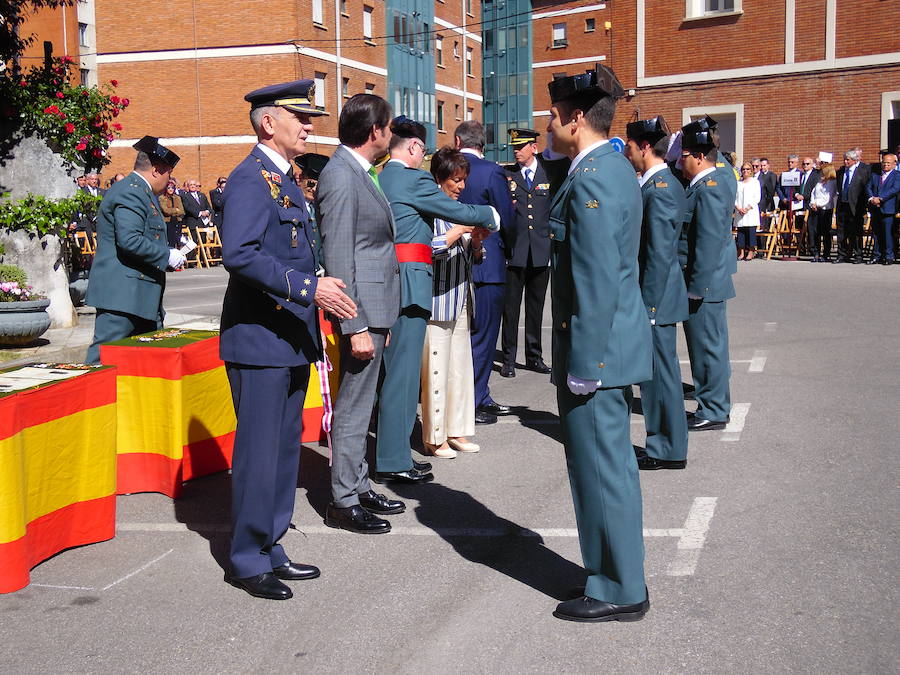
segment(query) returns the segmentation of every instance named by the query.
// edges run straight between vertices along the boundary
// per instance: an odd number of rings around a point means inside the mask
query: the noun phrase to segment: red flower
[[[130,104],[130,100],[127,98],[123,98],[121,104],[122,102],[122,107],[126,107]]]
[[[121,99],[117,96],[114,95],[110,97],[110,101],[114,104],[119,104]]]
[[[44,109],[43,113],[54,114],[58,114],[59,110],[57,106],[55,105],[51,105]]]
[[[112,79],[111,81],[110,79],[110,83],[113,87],[117,87],[118,86],[118,82],[116,79]]]
[[[21,80],[23,81],[20,81],[20,86],[23,87],[23,88],[28,86],[28,84],[25,80]]]
[[[56,97],[60,99],[62,99],[64,98],[64,94],[61,92],[56,92]]]
[[[64,128],[66,132],[70,134],[75,132],[75,128],[74,124],[70,123],[67,123]]]
[[[92,151],[92,155],[97,158],[101,158],[103,156],[103,152],[101,149],[97,148]]]
[[[112,126],[114,130],[121,131],[122,129],[122,125],[119,123],[113,123]]]
[[[89,96],[89,91],[85,89],[86,90],[82,90],[82,95],[86,97]]]
[[[60,112],[59,111],[58,116],[61,120],[65,120],[67,117],[66,113]]]
[[[105,137],[109,141],[113,141],[115,137],[113,134],[109,134]]]
[[[112,112],[113,117],[117,117],[119,114],[119,110],[118,108],[114,108]]]
[[[76,146],[76,150],[79,151],[83,151],[87,148],[86,143],[82,142],[79,142]]]
[[[74,63],[74,59],[71,56],[65,55],[62,58],[62,62],[65,63]]]

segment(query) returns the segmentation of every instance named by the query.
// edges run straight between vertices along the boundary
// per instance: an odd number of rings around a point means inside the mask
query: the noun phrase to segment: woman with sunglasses
[[[760,224],[759,204],[761,197],[761,187],[759,182],[754,176],[753,168],[750,162],[742,162],[741,167],[741,180],[738,181],[735,201],[734,226],[737,230],[737,260],[752,260],[756,253],[756,232]]]

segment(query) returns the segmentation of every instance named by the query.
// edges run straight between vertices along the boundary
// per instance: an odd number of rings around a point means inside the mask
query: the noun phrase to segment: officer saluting
[[[327,277],[317,278],[313,244],[305,198],[295,182],[289,158],[304,152],[314,116],[326,114],[312,105],[313,80],[302,80],[259,89],[244,96],[251,105],[250,120],[259,142],[229,176],[224,200],[223,262],[230,275],[222,310],[220,348],[232,392],[237,421],[233,455],[230,570],[226,571],[225,580],[255,597],[286,600],[293,593],[281,580],[311,579],[320,575],[317,567],[293,563],[278,542],[288,529],[293,511],[300,455],[301,414],[309,377],[309,363],[322,359],[317,305],[339,317],[355,317],[355,305],[342,291],[343,281]]]
[[[569,173],[552,202],[550,217],[552,247],[553,373],[583,560],[588,576],[583,596],[559,604],[553,615],[571,621],[640,620],[650,607],[643,570],[642,506],[638,472],[630,437],[631,385],[650,379],[652,373],[650,325],[640,292],[637,261],[641,229],[641,197],[632,166],[607,141],[618,98],[625,94],[613,71],[599,64],[594,71],[555,80],[549,84],[551,103],[548,131],[553,133],[554,150],[572,157]]]
[[[528,129],[509,129],[510,142],[516,161],[515,166],[507,168],[510,193],[516,213],[514,230],[508,234],[507,264],[502,337],[503,362],[499,374],[504,377],[514,377],[517,351],[518,325],[523,293],[525,297],[525,362],[528,369],[544,374],[551,371],[542,359],[541,328],[543,311],[550,270],[549,209],[551,197],[549,176],[544,166],[545,161],[537,151],[538,132]]]
[[[98,243],[85,302],[97,308],[93,340],[86,357],[88,363],[100,363],[99,348],[102,344],[162,328],[164,313],[162,305],[166,267],[180,268],[186,260],[180,250],[168,248],[166,229],[157,197],[164,191],[173,170],[179,160],[178,155],[161,145],[156,137],[145,136],[132,146],[138,151],[133,171],[129,176],[113,185],[106,194],[97,214],[97,231]]]
[[[694,395],[698,405],[696,412],[688,416],[688,430],[693,431],[723,429],[729,420],[730,408],[730,371],[726,300],[736,296],[731,276],[736,272],[736,259],[731,227],[736,189],[728,178],[729,168],[717,168],[717,137],[708,117],[682,127],[682,160],[684,176],[690,181],[686,190],[687,214],[679,245],[679,255],[689,299],[689,317],[683,324],[695,389]]]
[[[626,125],[627,141],[624,153],[640,176],[643,212],[639,261],[641,291],[646,311],[652,325],[653,359],[653,378],[641,384],[641,404],[647,432],[646,450],[638,454],[638,467],[643,470],[664,469],[683,469],[686,465],[688,434],[684,408],[681,375],[676,348],[676,324],[688,318],[688,302],[684,280],[678,260],[678,245],[686,207],[685,190],[664,161],[669,143],[669,129],[663,116],[630,123]]]

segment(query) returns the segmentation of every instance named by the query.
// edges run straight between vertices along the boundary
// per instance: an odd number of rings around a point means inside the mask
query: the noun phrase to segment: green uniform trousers
[[[89,364],[100,364],[100,345],[132,336],[155,331],[163,328],[163,321],[161,317],[153,320],[122,312],[98,308],[96,313],[93,340],[88,350],[85,362]]]
[[[717,422],[724,422],[728,420],[731,407],[729,382],[731,371],[729,356],[728,330],[725,301],[713,302],[690,300],[690,316],[683,324],[695,390],[694,395],[697,405],[696,416],[702,419]]]
[[[644,553],[642,529],[642,503],[638,470],[630,435],[631,387],[602,389],[586,396],[573,395],[564,384],[557,387],[557,397],[571,487],[584,566],[588,574],[585,593],[589,597],[616,604],[631,604],[643,602],[647,596],[643,569]]]
[[[681,374],[676,346],[676,324],[653,326],[651,330],[653,345],[653,378],[640,384],[641,403],[647,435],[645,449],[649,456],[668,461],[686,460],[688,445],[687,419],[685,414]]]

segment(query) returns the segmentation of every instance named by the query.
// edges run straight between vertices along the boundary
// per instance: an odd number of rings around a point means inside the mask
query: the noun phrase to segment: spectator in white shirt
[[[756,253],[756,232],[760,224],[759,203],[761,199],[761,187],[759,181],[754,177],[752,164],[748,161],[741,164],[741,179],[737,184],[737,190],[735,200],[734,226],[737,230],[737,250],[738,260],[752,260]]]

